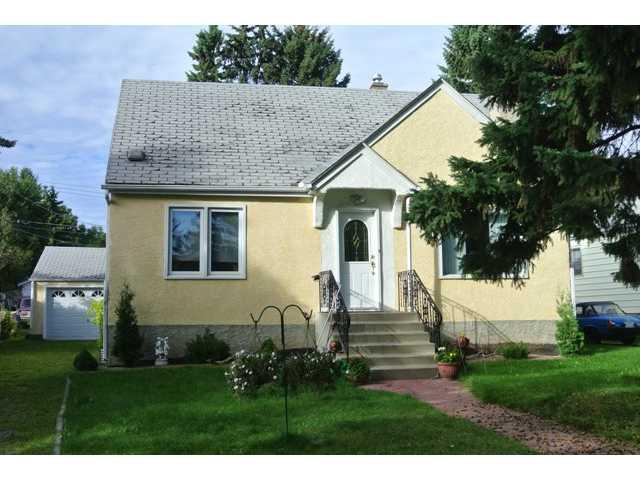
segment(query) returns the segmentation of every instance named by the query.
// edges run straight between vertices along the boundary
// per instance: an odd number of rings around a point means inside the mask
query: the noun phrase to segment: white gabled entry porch
[[[370,363],[373,377],[377,379],[430,377],[435,374],[433,355],[434,347],[416,314],[397,312],[397,272],[412,268],[405,262],[399,262],[395,254],[397,236],[394,231],[408,228],[402,222],[407,196],[416,185],[369,147],[365,145],[352,157],[314,185],[314,227],[321,230],[321,270],[332,272],[337,282],[351,318],[347,347],[351,353],[365,356]],[[325,313],[318,323],[317,337],[318,345],[326,345],[330,334],[329,316]]]
[[[394,310],[396,303],[396,272],[405,269],[406,265],[395,265],[394,229],[404,228],[402,220],[407,196],[416,185],[369,147],[365,146],[354,156],[314,185],[314,227],[321,230],[321,270],[331,270],[340,284],[349,310]]]

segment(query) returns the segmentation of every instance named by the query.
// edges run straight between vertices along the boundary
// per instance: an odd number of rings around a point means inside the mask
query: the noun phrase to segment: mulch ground
[[[414,380],[390,380],[362,387],[374,390],[381,390],[410,395],[417,399],[427,403],[449,415],[466,419],[474,423],[520,442],[539,453],[548,454],[640,454],[640,448],[625,443],[608,440],[555,423],[530,414],[519,412],[503,407],[484,403],[475,398],[460,382],[442,379],[418,379]]]

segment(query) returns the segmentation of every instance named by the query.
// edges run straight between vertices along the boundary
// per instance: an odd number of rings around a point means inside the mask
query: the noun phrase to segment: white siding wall
[[[587,301],[604,301],[609,300],[618,304],[624,310],[631,313],[640,313],[640,291],[629,288],[618,282],[613,282],[613,275],[618,269],[617,261],[603,252],[600,242],[572,242],[572,248],[580,247],[582,257],[582,275],[575,275],[575,285],[576,303]]]

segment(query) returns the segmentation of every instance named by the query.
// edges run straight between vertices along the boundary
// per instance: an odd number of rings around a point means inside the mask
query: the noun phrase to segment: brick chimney
[[[373,78],[370,86],[370,90],[387,90],[388,88],[388,84],[383,81],[383,76],[379,73],[377,73]]]

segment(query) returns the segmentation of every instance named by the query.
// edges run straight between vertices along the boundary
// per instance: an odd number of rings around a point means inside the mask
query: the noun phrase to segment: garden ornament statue
[[[285,438],[287,438],[289,429],[288,414],[288,385],[286,365],[286,356],[287,358],[285,338],[284,319],[285,312],[290,309],[297,309],[308,324],[312,315],[312,310],[307,313],[298,305],[294,304],[290,304],[281,309],[273,305],[271,305],[264,307],[257,319],[250,312],[250,317],[256,329],[258,324],[267,310],[274,310],[280,315],[280,328],[282,353],[281,357],[282,361],[282,378],[284,389],[284,410]]]
[[[155,349],[155,366],[163,366],[168,364],[168,356],[169,348],[168,337],[160,337],[160,336],[156,338]]]

